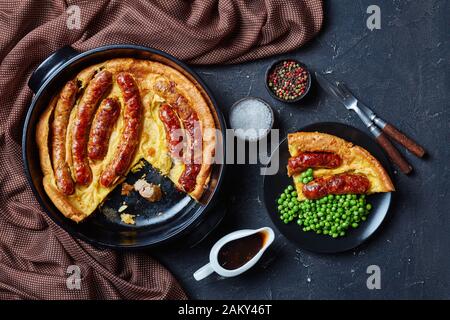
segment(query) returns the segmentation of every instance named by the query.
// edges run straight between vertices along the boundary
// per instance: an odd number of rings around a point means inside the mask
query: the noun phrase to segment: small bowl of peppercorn
[[[306,96],[310,89],[311,85],[311,75],[306,66],[302,63],[294,59],[289,58],[287,59],[280,60],[270,65],[266,72],[266,88],[272,97],[280,101],[288,103],[296,103]]]

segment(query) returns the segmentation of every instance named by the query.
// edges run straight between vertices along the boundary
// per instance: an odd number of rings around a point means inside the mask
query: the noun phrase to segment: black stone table
[[[325,94],[316,84],[309,99],[296,106],[286,105],[271,99],[264,86],[264,74],[268,64],[281,57],[294,57],[305,63],[314,71],[323,71],[347,83],[352,91],[383,117],[414,138],[430,152],[427,160],[420,160],[401,149],[415,168],[415,173],[409,177],[395,171],[395,184],[397,188],[388,219],[372,239],[355,250],[346,253],[333,255],[320,255],[301,250],[287,240],[276,230],[276,237],[273,247],[251,271],[235,278],[223,279],[215,274],[197,283],[191,275],[207,261],[210,247],[223,235],[238,229],[273,226],[263,204],[261,189],[262,178],[259,174],[260,165],[232,165],[228,173],[234,187],[225,189],[227,214],[220,226],[195,248],[183,249],[169,248],[151,252],[172,271],[193,299],[325,299],[450,298],[450,212],[449,208],[450,76],[450,1],[368,1],[336,0],[326,2],[326,22],[320,35],[296,52],[241,65],[204,67],[195,68],[211,89],[226,117],[233,102],[246,96],[256,96],[267,100],[274,108],[281,136],[313,122],[336,121],[352,125],[365,130],[358,118]],[[366,27],[367,7],[376,3],[381,9],[381,29],[371,31]],[[381,290],[369,290],[366,285],[367,269],[371,265],[378,265],[381,270]]]

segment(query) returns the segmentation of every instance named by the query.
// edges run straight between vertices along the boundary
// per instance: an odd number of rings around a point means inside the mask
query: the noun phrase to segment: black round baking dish
[[[226,126],[222,114],[208,89],[201,79],[186,65],[172,56],[159,50],[133,45],[110,45],[93,49],[82,53],[78,52],[71,47],[63,47],[50,56],[34,71],[29,80],[28,85],[35,94],[30,106],[25,120],[22,139],[23,159],[26,173],[32,189],[40,204],[52,220],[72,235],[92,244],[115,248],[145,248],[162,245],[180,238],[192,237],[200,240],[204,235],[191,235],[196,232],[211,232],[211,224],[216,225],[221,218],[212,219],[211,215],[215,214],[211,209],[216,202],[225,170],[224,161],[218,161],[213,166],[209,186],[205,191],[200,202],[184,198],[175,190],[170,190],[166,205],[174,206],[178,204],[177,211],[170,214],[156,215],[152,208],[143,206],[143,214],[139,216],[136,225],[127,225],[121,222],[118,214],[114,215],[108,214],[108,210],[98,209],[84,221],[78,224],[64,217],[53,204],[47,195],[42,184],[42,174],[35,137],[36,125],[41,114],[47,106],[54,93],[61,88],[63,84],[80,71],[89,66],[112,58],[127,57],[150,60],[163,63],[179,71],[197,86],[204,97],[211,109],[219,135],[216,153],[225,157],[224,143]],[[116,206],[120,193],[115,190],[102,207]],[[149,168],[148,175],[158,176],[157,172]],[[199,227],[204,220],[207,228]],[[183,200],[183,206],[178,205]],[[160,181],[167,184],[167,181]]]

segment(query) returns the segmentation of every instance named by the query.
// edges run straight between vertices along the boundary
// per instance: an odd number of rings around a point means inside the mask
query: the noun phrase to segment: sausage
[[[291,176],[298,173],[302,172],[309,168],[336,168],[340,166],[342,162],[342,160],[340,156],[336,154],[328,152],[303,152],[294,157],[289,158],[288,163],[288,175]]]
[[[174,109],[181,120],[184,128],[185,128],[188,135],[188,142],[189,146],[187,149],[188,152],[184,155],[185,168],[178,181],[185,192],[190,192],[194,190],[196,185],[196,179],[201,169],[202,155],[200,151],[202,147],[202,138],[201,127],[199,124],[198,116],[189,104],[188,100],[183,96],[177,93],[173,82],[158,81],[154,86],[154,89],[165,98]]]
[[[92,180],[92,173],[87,158],[87,148],[89,131],[92,117],[93,117],[96,107],[100,100],[105,94],[112,84],[112,74],[108,71],[105,70],[98,72],[88,85],[83,95],[79,104],[72,136],[72,151],[73,165],[75,173],[76,182],[82,185],[88,185]]]
[[[194,190],[196,185],[196,179],[201,169],[202,155],[201,151],[202,145],[202,140],[201,129],[199,125],[199,121],[196,113],[192,109],[190,113],[183,121],[184,126],[189,136],[190,145],[189,143],[188,153],[185,157],[185,168],[179,179],[180,184],[186,192],[190,192]]]
[[[317,178],[307,184],[303,185],[302,189],[303,193],[307,199],[318,199],[323,197],[329,194],[337,195],[342,194],[364,194],[369,190],[370,186],[370,182],[365,176],[357,174],[347,174],[343,173],[345,174],[336,175],[329,177]]]
[[[164,125],[166,133],[166,138],[168,142],[169,146],[169,151],[173,159],[182,159],[183,153],[183,145],[184,135],[182,130],[180,121],[176,113],[172,107],[167,104],[163,104],[159,110],[159,116]]]
[[[186,192],[190,192],[194,190],[196,185],[196,179],[199,173],[201,168],[201,164],[190,163],[185,165],[185,168],[179,179],[180,184]]]
[[[70,114],[74,105],[78,88],[76,82],[72,80],[66,83],[61,92],[54,111],[54,119],[52,123],[52,136],[51,140],[52,150],[52,159],[57,188],[66,195],[70,195],[74,193],[75,189],[74,183],[72,179],[70,169],[66,161],[66,138],[67,128],[69,121]]]
[[[124,119],[124,126],[118,146],[111,163],[108,166],[102,173],[100,179],[100,183],[105,187],[110,187],[121,176],[125,174],[130,165],[139,142],[140,129],[141,123],[142,105],[139,90],[131,74],[122,71],[117,77],[117,82],[121,90],[125,102]]]
[[[114,125],[120,114],[120,105],[117,98],[108,98],[102,101],[94,117],[91,127],[88,146],[88,157],[92,160],[102,160],[105,156],[108,150],[110,136]]]

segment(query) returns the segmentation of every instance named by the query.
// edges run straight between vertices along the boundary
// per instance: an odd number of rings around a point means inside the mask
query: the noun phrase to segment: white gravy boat
[[[203,279],[215,272],[224,277],[233,277],[239,275],[248,270],[255,265],[268,247],[270,246],[274,239],[274,231],[269,227],[259,228],[255,230],[248,229],[235,231],[223,237],[215,243],[210,252],[210,257],[209,255],[210,262],[196,271],[193,276],[198,281]],[[256,254],[242,266],[232,270],[223,268],[218,261],[219,251],[223,246],[231,241],[243,238],[260,232],[264,234],[262,246]]]

